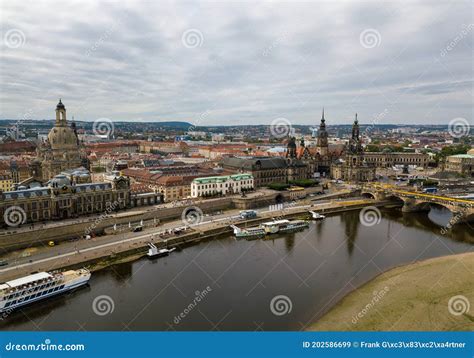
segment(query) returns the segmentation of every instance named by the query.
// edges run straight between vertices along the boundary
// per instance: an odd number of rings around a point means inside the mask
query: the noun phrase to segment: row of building
[[[28,175],[18,170],[14,171],[18,177],[0,172],[0,215],[7,226],[13,206],[23,216],[25,222],[34,222],[70,218],[102,212],[109,209],[116,210],[189,198],[236,194],[277,183],[287,184],[299,180],[326,177],[357,182],[375,180],[377,168],[397,165],[427,167],[431,158],[425,153],[382,153],[364,152],[357,115],[352,126],[351,138],[345,147],[330,145],[323,111],[315,146],[307,146],[303,137],[298,143],[295,137],[287,137],[285,150],[282,154],[258,155],[243,144],[234,144],[226,155],[203,161],[178,162],[172,159],[158,159],[163,157],[172,158],[178,152],[188,152],[191,158],[191,151],[187,144],[182,142],[172,147],[158,142],[144,143],[127,142],[120,146],[120,157],[129,158],[137,149],[146,153],[139,166],[135,160],[107,161],[108,171],[115,169],[114,174],[89,174],[90,162],[83,145],[79,139],[75,125],[67,122],[65,105],[60,100],[56,108],[56,121],[46,140],[38,146],[35,159],[30,162]],[[450,157],[445,165],[447,169],[473,174],[473,154],[468,154]],[[102,152],[105,158],[111,151],[110,143],[98,143],[93,145],[97,153]],[[214,151],[203,146],[201,155],[213,156]],[[221,154],[225,149],[219,148]]]

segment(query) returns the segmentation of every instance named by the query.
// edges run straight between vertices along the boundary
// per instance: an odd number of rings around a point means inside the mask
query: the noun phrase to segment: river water
[[[151,260],[144,258],[134,262],[116,265],[93,274],[88,286],[64,295],[31,305],[5,316],[0,325],[3,330],[246,330],[299,330],[320,317],[347,293],[384,271],[393,267],[419,260],[445,255],[473,251],[474,247],[474,230],[472,225],[464,224],[443,235],[441,229],[449,219],[449,211],[433,208],[429,214],[423,213],[402,214],[399,210],[382,210],[381,221],[372,226],[363,226],[359,219],[359,212],[348,212],[327,217],[325,221],[312,223],[306,231],[278,236],[272,236],[272,240],[236,241],[230,236],[204,242],[188,247],[167,257]]]

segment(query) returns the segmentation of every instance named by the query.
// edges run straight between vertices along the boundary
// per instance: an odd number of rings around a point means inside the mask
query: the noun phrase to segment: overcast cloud
[[[70,118],[73,114],[77,120],[94,120],[102,116],[116,120],[151,121],[182,120],[201,125],[232,124],[269,124],[276,118],[283,117],[295,124],[314,124],[319,122],[321,107],[325,107],[328,124],[350,123],[356,111],[362,123],[395,123],[446,124],[453,118],[462,117],[473,123],[473,10],[471,1],[326,1],[299,3],[293,2],[234,2],[88,1],[5,1],[1,2],[1,59],[0,118],[53,118],[57,98],[62,97]]]

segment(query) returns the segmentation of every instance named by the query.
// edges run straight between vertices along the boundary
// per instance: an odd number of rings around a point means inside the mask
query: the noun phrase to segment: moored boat
[[[325,215],[320,214],[314,211],[309,211],[309,212],[311,215],[313,220],[323,220],[325,219]]]
[[[299,231],[309,226],[309,223],[305,220],[288,220],[285,219],[281,220],[274,220],[270,222],[261,223],[260,227],[264,229],[267,234],[283,233]]]
[[[177,248],[166,249],[168,248],[159,249],[152,243],[148,243],[149,249],[147,253],[147,256],[150,258],[162,257],[167,256]]]
[[[234,231],[234,235],[236,239],[241,239],[252,240],[264,237],[265,235],[265,231],[264,229],[259,227],[255,227],[244,229],[242,229],[234,225],[231,225]]]
[[[0,312],[4,312],[53,296],[66,292],[84,285],[89,281],[91,274],[89,270],[83,268],[78,270],[70,270],[62,272],[40,272],[13,280],[0,284]]]

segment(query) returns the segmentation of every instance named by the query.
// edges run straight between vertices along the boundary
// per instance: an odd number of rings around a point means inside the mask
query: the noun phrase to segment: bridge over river
[[[458,223],[474,221],[474,201],[472,200],[455,197],[442,194],[438,194],[426,193],[415,191],[410,187],[401,187],[388,184],[372,183],[362,185],[361,192],[361,196],[372,197],[378,200],[394,200],[403,201],[402,211],[406,212],[425,211],[429,211],[432,205],[438,205],[446,208],[452,212],[453,216],[450,222],[451,225]]]

